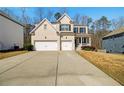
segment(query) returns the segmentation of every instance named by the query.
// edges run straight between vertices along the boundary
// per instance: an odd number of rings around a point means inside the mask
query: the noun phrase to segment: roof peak
[[[46,18],[45,18],[39,22],[36,26],[30,33],[34,32],[44,21],[46,21],[56,30],[52,25],[50,21]]]
[[[65,16],[66,16],[71,20],[72,20],[68,14],[66,13],[64,13],[57,21],[57,22],[63,18]]]

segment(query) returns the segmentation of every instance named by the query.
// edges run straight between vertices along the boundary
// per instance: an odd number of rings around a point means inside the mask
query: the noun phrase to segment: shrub
[[[25,45],[24,48],[29,51],[33,51],[33,45],[29,44],[27,45]]]
[[[82,50],[91,51],[96,51],[96,48],[92,46],[82,46],[81,48]]]
[[[14,46],[14,50],[19,50],[19,46]]]

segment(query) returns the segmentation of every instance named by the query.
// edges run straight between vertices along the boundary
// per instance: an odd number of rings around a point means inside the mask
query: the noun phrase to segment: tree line
[[[102,45],[102,38],[107,34],[112,31],[122,27],[124,26],[124,18],[123,16],[119,17],[116,19],[109,20],[106,16],[101,16],[101,18],[94,20],[89,16],[85,15],[77,14],[75,14],[73,18],[72,18],[75,24],[81,24],[87,26],[88,26],[89,32],[91,35],[92,33],[92,46],[97,47],[95,48],[101,49]],[[0,8],[0,10],[5,12],[8,15],[16,19],[17,20],[18,20],[24,24],[31,24],[33,25],[39,23],[43,18],[47,18],[50,21],[54,21],[61,17],[61,16],[63,13],[67,13],[67,14],[69,13],[68,8],[61,8],[57,11],[59,12],[54,13],[52,9],[49,8],[46,12],[45,8],[43,8],[39,7],[35,8],[35,11],[31,11],[35,14],[35,17],[31,18],[31,17],[27,11],[31,8],[25,8],[22,7],[18,9],[22,12],[21,13],[19,16],[14,14],[12,10],[8,8]]]

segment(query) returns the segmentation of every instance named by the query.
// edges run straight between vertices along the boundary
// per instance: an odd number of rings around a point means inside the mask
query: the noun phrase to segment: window
[[[121,47],[124,48],[124,45]]]
[[[81,38],[79,38],[79,43],[81,43]]]
[[[47,29],[47,25],[45,23],[44,25],[44,29]]]
[[[82,43],[86,43],[86,38],[82,38]]]
[[[60,27],[60,31],[70,31],[71,30],[71,26],[68,24],[61,24]]]
[[[80,33],[86,33],[86,28],[80,28]]]
[[[74,29],[74,33],[78,33],[78,28],[76,26]]]

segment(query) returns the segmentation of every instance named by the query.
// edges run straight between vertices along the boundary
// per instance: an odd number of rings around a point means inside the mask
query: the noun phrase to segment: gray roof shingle
[[[111,32],[105,36],[103,37],[107,37],[119,34],[124,33],[124,27],[122,27],[118,29]]]

